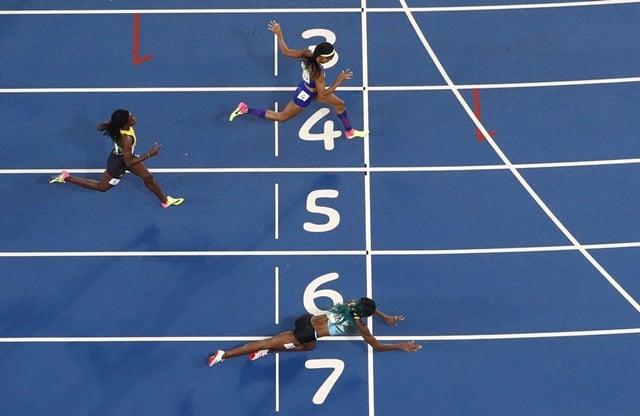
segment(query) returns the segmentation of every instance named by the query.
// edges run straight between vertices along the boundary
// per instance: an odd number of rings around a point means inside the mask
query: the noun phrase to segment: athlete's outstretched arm
[[[273,32],[276,36],[278,40],[278,44],[281,51],[285,56],[296,59],[305,57],[308,52],[305,50],[299,50],[291,49],[287,46],[283,36],[280,24],[274,20],[269,22],[268,29]]]
[[[415,352],[423,347],[413,341],[394,344],[384,344],[379,342],[370,332],[366,325],[358,319],[356,322],[359,328],[361,335],[368,344],[377,352],[382,352],[396,350],[403,350],[407,352]]]

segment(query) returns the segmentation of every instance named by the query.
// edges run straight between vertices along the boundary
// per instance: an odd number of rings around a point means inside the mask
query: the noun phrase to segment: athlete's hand
[[[149,156],[152,157],[157,156],[159,152],[159,150],[161,146],[160,144],[155,143],[148,152]]]
[[[281,28],[279,23],[277,21],[273,20],[271,21],[270,21],[268,25],[268,29],[273,32],[276,36],[281,36],[282,34]]]
[[[396,315],[392,316],[386,315],[384,317],[385,322],[389,324],[389,325],[393,325],[396,326],[398,321],[401,321],[405,319],[405,317],[401,315]]]
[[[401,347],[401,349],[407,352],[415,352],[421,349],[422,345],[414,343],[416,342],[414,341],[409,341],[398,345],[402,346]]]
[[[353,71],[349,70],[351,69],[346,69],[342,71],[341,71],[339,75],[338,76],[338,80],[340,83],[344,81],[345,80],[351,79],[353,76]]]

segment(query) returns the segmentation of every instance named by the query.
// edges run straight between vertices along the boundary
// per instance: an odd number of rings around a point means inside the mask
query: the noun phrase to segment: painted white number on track
[[[318,199],[323,198],[337,198],[339,195],[339,191],[332,189],[321,189],[310,192],[307,197],[306,206],[307,211],[311,213],[324,215],[328,218],[326,222],[321,224],[317,224],[312,222],[305,222],[303,225],[304,230],[308,232],[314,232],[318,233],[323,232],[328,232],[338,227],[340,220],[340,213],[335,209],[317,204]]]
[[[344,370],[344,361],[337,359],[315,359],[305,361],[305,367],[308,369],[313,369],[332,368],[333,370],[329,376],[317,391],[313,397],[312,402],[317,405],[323,404],[331,390]]]
[[[324,125],[323,133],[312,133],[311,131],[312,127],[318,123],[331,112],[328,108],[321,108],[312,114],[304,123],[300,128],[298,134],[301,139],[307,141],[324,141],[324,149],[328,151],[333,150],[335,146],[334,140],[342,135],[341,130],[335,130],[333,120],[325,120]]]
[[[339,278],[339,274],[335,272],[331,272],[320,276],[314,279],[306,288],[303,295],[303,300],[304,306],[308,313],[315,315],[320,315],[326,312],[322,310],[316,305],[315,299],[322,297],[325,297],[331,299],[331,305],[343,303],[343,296],[338,292],[331,289],[318,289],[321,285]]]

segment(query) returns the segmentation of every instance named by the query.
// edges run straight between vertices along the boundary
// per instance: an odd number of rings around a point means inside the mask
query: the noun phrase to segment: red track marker
[[[474,113],[476,117],[480,122],[481,120],[480,101],[480,96],[479,89],[475,89],[473,90],[474,98]],[[478,141],[483,141],[486,139],[485,138],[480,130],[476,127],[476,136]],[[496,134],[493,130],[488,132],[491,137],[492,137]]]
[[[146,55],[141,58],[139,54],[140,32],[140,15],[136,13],[134,16],[133,42],[133,64],[137,65],[141,64],[151,59],[153,55]]]

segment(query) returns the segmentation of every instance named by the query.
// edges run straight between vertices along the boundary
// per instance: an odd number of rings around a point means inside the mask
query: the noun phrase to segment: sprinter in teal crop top
[[[370,332],[363,320],[374,315],[379,317],[389,324],[397,325],[398,321],[404,320],[404,316],[400,315],[390,316],[377,309],[375,302],[369,298],[360,298],[349,302],[336,304],[325,313],[321,315],[304,314],[296,319],[294,330],[286,331],[272,337],[257,341],[251,342],[227,351],[218,350],[209,356],[207,362],[210,367],[226,359],[248,354],[250,361],[263,357],[272,352],[301,351],[309,351],[315,348],[317,339],[328,336],[355,334],[359,333],[368,344],[376,351],[381,352],[395,350],[401,350],[409,352],[416,352],[423,347],[413,341],[391,344],[382,344]]]

